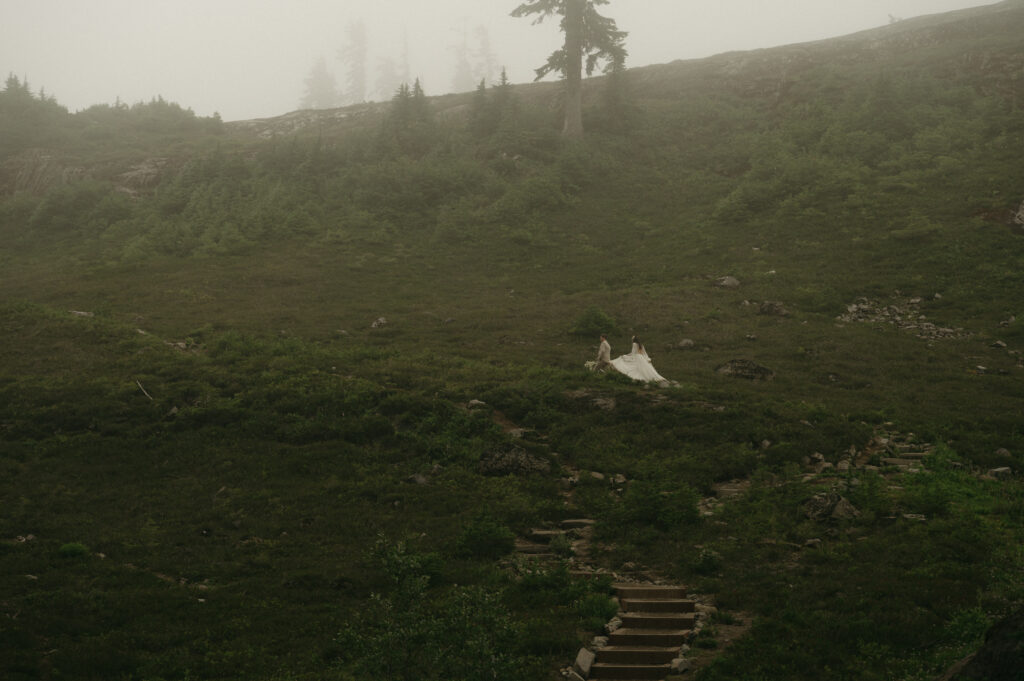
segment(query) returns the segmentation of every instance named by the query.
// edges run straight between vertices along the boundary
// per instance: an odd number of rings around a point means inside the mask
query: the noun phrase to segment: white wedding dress
[[[611,360],[611,365],[618,371],[635,380],[647,382],[668,382],[655,369],[649,356],[639,348],[638,343],[633,343],[631,353],[627,355],[622,355]]]

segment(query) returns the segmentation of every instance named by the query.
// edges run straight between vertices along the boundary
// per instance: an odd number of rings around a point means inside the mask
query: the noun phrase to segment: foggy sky
[[[370,42],[370,81],[379,59],[388,54],[398,59],[407,45],[411,77],[420,77],[428,95],[452,91],[455,68],[455,47],[466,39],[472,50],[479,25],[487,29],[498,64],[506,66],[512,82],[531,82],[534,71],[561,42],[554,20],[534,27],[529,20],[508,17],[519,0],[0,0],[0,77],[10,73],[28,80],[35,93],[41,87],[73,112],[99,103],[147,101],[159,95],[205,116],[218,112],[226,121],[273,116],[297,109],[307,75],[321,56],[342,85],[345,68],[337,56],[352,22],[363,20]],[[600,10],[628,32],[629,67],[833,37],[888,24],[890,15],[905,18],[989,4],[983,0],[652,0],[613,0]]]

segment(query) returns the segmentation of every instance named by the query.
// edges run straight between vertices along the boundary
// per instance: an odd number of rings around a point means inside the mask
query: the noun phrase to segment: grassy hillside
[[[752,619],[752,631],[700,674],[700,678],[928,679],[979,644],[987,626],[1024,602],[1024,464],[1022,234],[1011,218],[1023,198],[1024,6],[1008,3],[911,21],[837,40],[632,70],[622,82],[589,81],[586,141],[568,146],[558,138],[557,87],[544,84],[235,123],[200,118],[166,101],[72,113],[9,82],[0,99],[0,344],[0,574],[0,670],[11,679],[366,679],[553,678],[603,621],[608,584],[574,584],[564,571],[508,566],[513,534],[568,517],[597,517],[596,562],[614,570],[633,562],[717,597],[722,622]],[[674,388],[654,389],[583,370],[603,329],[619,355],[637,333]],[[877,467],[879,439],[932,445],[922,473],[837,467],[860,456]],[[843,494],[860,512],[856,519],[809,519],[805,503],[822,490]],[[747,381],[717,371],[738,358],[774,371],[772,381]],[[508,452],[534,462],[538,471],[495,475],[488,463]],[[733,479],[750,485],[703,516],[697,504]],[[615,486],[577,471],[625,475],[629,483]],[[466,641],[462,654],[433,655],[449,640]],[[838,468],[811,471],[814,453]]]

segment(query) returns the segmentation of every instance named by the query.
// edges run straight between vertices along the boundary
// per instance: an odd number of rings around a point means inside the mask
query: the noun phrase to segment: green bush
[[[59,549],[59,555],[65,558],[76,558],[88,555],[89,549],[83,544],[75,542],[63,544]]]
[[[466,524],[458,538],[456,546],[456,554],[460,556],[483,559],[495,559],[511,553],[514,548],[515,537],[512,531],[492,518],[486,515],[477,517]]]
[[[700,517],[697,505],[700,496],[691,488],[683,483],[676,484],[669,490],[664,489],[664,482],[655,483],[641,480],[631,482],[624,495],[620,506],[614,513],[620,524],[645,524],[663,531],[678,530],[683,526],[697,523]]]
[[[593,620],[600,623],[599,627],[612,618],[618,611],[618,605],[607,594],[601,593],[589,593],[582,597],[574,604],[577,608],[577,612],[582,620],[587,621]]]
[[[614,333],[617,329],[617,325],[613,318],[597,307],[593,306],[584,311],[575,321],[569,332],[573,335],[596,338],[600,335]]]

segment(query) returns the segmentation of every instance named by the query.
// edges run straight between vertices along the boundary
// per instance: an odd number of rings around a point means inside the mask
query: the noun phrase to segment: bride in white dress
[[[627,355],[623,355],[611,360],[611,365],[617,370],[635,380],[649,382],[667,383],[667,379],[661,376],[655,369],[652,362],[643,345],[637,337],[633,335],[631,353]]]

